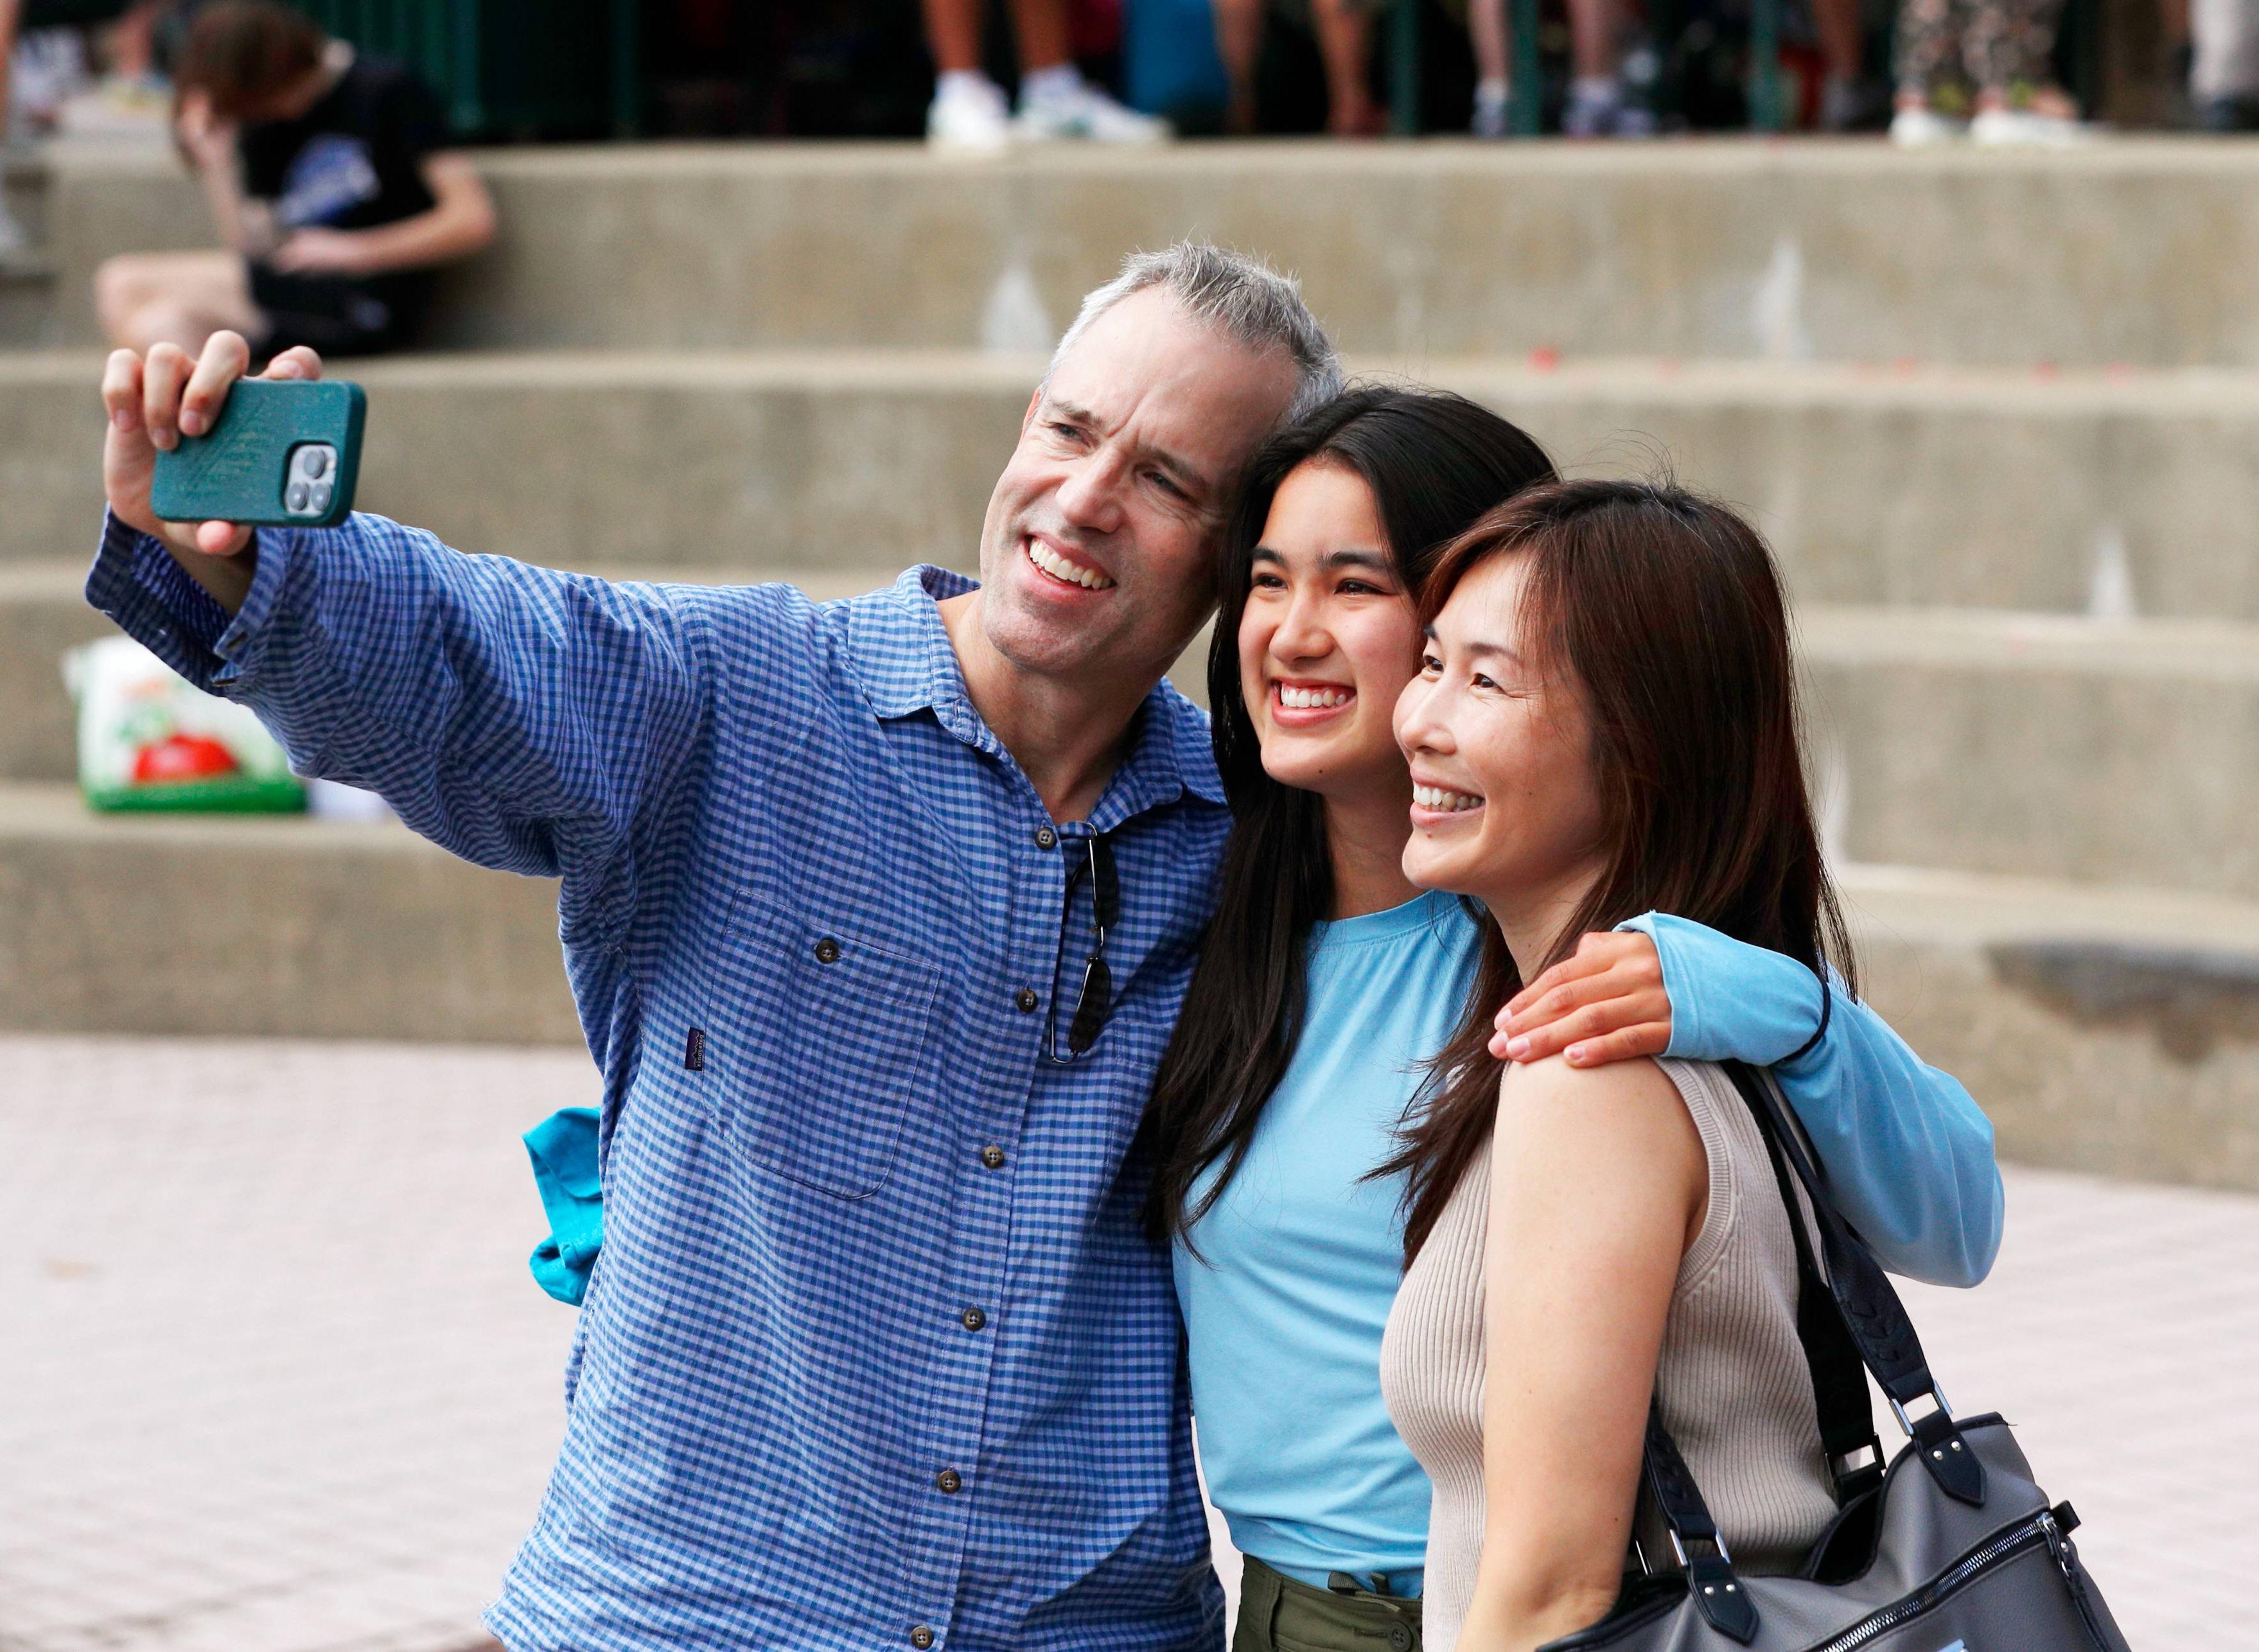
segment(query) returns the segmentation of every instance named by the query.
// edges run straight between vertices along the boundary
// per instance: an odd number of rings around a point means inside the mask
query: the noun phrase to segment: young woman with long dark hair
[[[1279,435],[1256,459],[1229,536],[1209,680],[1216,757],[1236,815],[1215,914],[1144,1124],[1154,1232],[1174,1245],[1201,1460],[1210,1493],[1246,1558],[1236,1651],[1416,1645],[1430,1500],[1428,1480],[1388,1421],[1379,1377],[1382,1333],[1402,1270],[1404,1175],[1376,1178],[1430,1059],[1467,1026],[1490,1037],[1502,978],[1484,962],[1485,924],[1454,894],[1420,892],[1403,872],[1414,782],[1390,728],[1397,699],[1420,670],[1418,602],[1443,549],[1500,500],[1555,481],[1550,462],[1526,434],[1461,397],[1411,388],[1355,390]],[[1988,1125],[1950,1078],[1923,1066],[1863,1005],[1841,1000],[1817,1036],[1821,991],[1800,945],[1774,950],[1649,911],[1680,909],[1658,900],[1608,918],[1638,931],[1586,942],[1513,1003],[1517,1055],[1587,1061],[1670,1052],[1779,1063],[1785,1091],[1845,1183],[1844,1201],[1895,1267],[1953,1283],[1981,1278],[1998,1240],[1999,1191]],[[1653,978],[1621,963],[1643,954],[1670,990],[1661,1022],[1628,1026],[1625,983]]]
[[[1621,1585],[1650,1401],[1682,1450],[1742,1570],[1792,1570],[1836,1512],[1798,1333],[1796,1243],[1760,1132],[1730,1081],[1713,1063],[1639,1060],[1578,1070],[1553,1059],[1500,1072],[1480,1004],[1545,970],[1586,933],[1661,908],[1849,982],[1851,959],[1806,789],[1785,605],[1767,548],[1732,511],[1671,486],[1585,481],[1532,490],[1500,507],[1445,552],[1424,594],[1422,669],[1395,709],[1415,792],[1403,869],[1418,885],[1478,900],[1486,912],[1474,1000],[1436,1062],[1394,1170],[1407,1176],[1407,1273],[1388,1326],[1382,1369],[1391,1415],[1434,1479],[1427,1631],[1435,1651],[1524,1652],[1603,1617]]]

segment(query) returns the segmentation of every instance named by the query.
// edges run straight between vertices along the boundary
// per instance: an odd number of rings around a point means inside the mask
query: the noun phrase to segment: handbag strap
[[[1885,1394],[1940,1489],[1960,1502],[1980,1507],[1985,1499],[1985,1478],[1981,1463],[1967,1446],[1928,1366],[1921,1344],[1899,1298],[1869,1248],[1837,1210],[1828,1192],[1824,1177],[1772,1089],[1743,1065],[1728,1062],[1724,1068],[1746,1102],[1761,1131],[1777,1149],[1804,1187],[1821,1232],[1827,1288],[1843,1330]],[[1907,1407],[1927,1397],[1934,1406],[1918,1421],[1909,1419]],[[1835,1381],[1815,1365],[1815,1398],[1821,1380]]]
[[[1783,1152],[1774,1133],[1759,1126],[1782,1204],[1789,1215],[1799,1277],[1797,1329],[1814,1395],[1815,1413],[1838,1508],[1845,1507],[1881,1483],[1885,1462],[1875,1431],[1865,1365],[1842,1319],[1814,1250],[1810,1228],[1803,1217]],[[1763,1086],[1764,1079],[1750,1072],[1749,1081]],[[1743,1069],[1732,1073],[1740,1089]]]

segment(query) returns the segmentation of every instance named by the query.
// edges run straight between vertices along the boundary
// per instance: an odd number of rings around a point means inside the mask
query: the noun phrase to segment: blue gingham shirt
[[[1055,828],[1033,787],[973,709],[934,603],[968,582],[926,567],[869,596],[816,607],[793,588],[621,585],[447,550],[426,534],[362,515],[333,530],[260,530],[255,583],[233,622],[151,540],[109,523],[88,595],[194,683],[253,706],[304,772],[381,791],[418,833],[481,865],[560,879],[561,940],[581,1021],[600,1068],[606,1243],[578,1323],[561,1456],[488,1623],[514,1652],[620,1652],[666,1648],[1163,1648],[1215,1646],[1222,1612],[1191,1456],[1181,1335],[1165,1251],[1144,1238],[1124,1154],[1188,979],[1229,822],[1201,714],[1165,684],[1145,701],[1122,762],[1088,822]],[[1068,908],[1067,873],[1092,830],[1111,833],[1121,877],[1113,1015],[1088,1055],[1059,1067],[1039,1054],[1057,993],[1061,1048],[1092,933],[1087,876]]]

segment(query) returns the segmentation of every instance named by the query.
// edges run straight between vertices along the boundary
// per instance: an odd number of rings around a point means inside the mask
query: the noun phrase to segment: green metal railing
[[[610,132],[631,136],[642,127],[639,0],[297,0],[329,32],[367,51],[400,59],[413,66],[438,91],[455,133],[467,138]]]

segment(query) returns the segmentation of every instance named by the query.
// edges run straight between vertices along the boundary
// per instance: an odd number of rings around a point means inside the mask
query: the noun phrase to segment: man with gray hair
[[[512,1652],[638,1652],[685,1647],[1157,1648],[1215,1644],[1222,1611],[1191,1456],[1179,1325],[1166,1253],[1145,1238],[1126,1153],[1191,971],[1229,820],[1203,716],[1162,679],[1213,607],[1217,551],[1242,467],[1266,433],[1338,388],[1334,354],[1291,284],[1250,260],[1192,245],[1137,259],[1087,303],[1033,398],[982,526],[980,583],[927,566],[866,597],[816,606],[793,588],[622,585],[448,550],[427,534],[367,515],[325,531],[164,523],[149,508],[154,454],[210,427],[248,352],[224,331],[194,361],[168,345],[106,366],[108,520],[89,597],[194,682],[254,708],[305,773],[381,791],[414,830],[481,865],[559,878],[565,963],[604,1086],[600,1150],[608,1233],[575,1334],[563,1446],[538,1515],[488,1620]],[[269,377],[315,377],[321,364],[303,349],[277,358]]]

